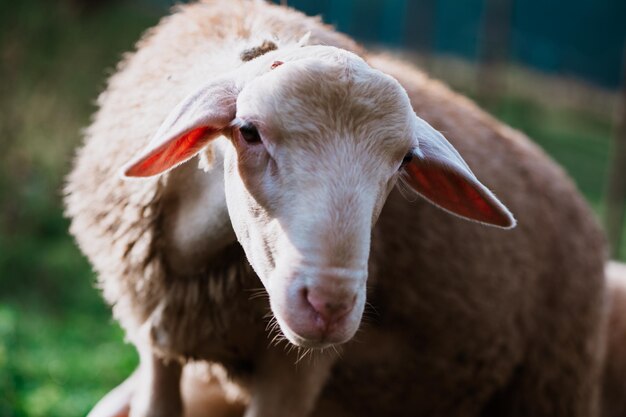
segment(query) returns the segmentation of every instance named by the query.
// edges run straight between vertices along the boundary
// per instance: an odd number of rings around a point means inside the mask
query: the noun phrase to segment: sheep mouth
[[[305,328],[302,333],[295,329],[279,316],[275,315],[280,330],[285,339],[295,346],[308,349],[323,350],[327,348],[339,346],[351,340],[356,330],[353,331],[352,326],[341,326],[331,331],[321,331]]]
[[[286,338],[294,345],[302,348],[311,349],[322,351],[322,350],[345,343],[346,342],[332,342],[328,341],[323,338],[316,339],[306,338],[301,336],[287,328],[281,329]]]

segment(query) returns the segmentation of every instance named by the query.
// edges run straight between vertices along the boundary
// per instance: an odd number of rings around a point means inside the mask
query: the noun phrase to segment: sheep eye
[[[258,131],[256,127],[251,123],[246,123],[240,127],[239,131],[242,137],[246,142],[251,144],[260,143],[261,139]]]
[[[401,163],[400,168],[401,169],[403,168],[411,162],[413,158],[413,153],[414,152],[410,151],[404,157]]]

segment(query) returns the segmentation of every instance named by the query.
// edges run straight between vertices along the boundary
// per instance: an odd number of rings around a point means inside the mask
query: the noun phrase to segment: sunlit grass
[[[116,385],[135,365],[137,361],[134,351],[130,346],[121,343],[122,334],[120,329],[104,318],[106,314],[83,313],[70,305],[61,313],[52,313],[33,304],[22,304],[6,303],[0,307],[0,416],[82,416],[107,390]]]

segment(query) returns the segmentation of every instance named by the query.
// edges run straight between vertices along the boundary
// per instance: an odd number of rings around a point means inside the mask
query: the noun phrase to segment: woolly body
[[[98,101],[100,109],[89,129],[66,188],[67,213],[72,219],[71,231],[96,269],[103,292],[130,339],[141,351],[155,352],[159,358],[179,360],[200,359],[225,367],[241,397],[255,404],[256,392],[269,390],[282,400],[285,415],[298,415],[287,387],[281,392],[281,377],[311,371],[313,364],[294,366],[296,354],[268,344],[267,299],[250,297],[261,285],[248,263],[230,226],[224,196],[222,149],[228,139],[218,138],[201,156],[202,171],[195,159],[156,179],[122,181],[117,170],[145,145],[172,108],[198,85],[241,66],[241,52],[274,38],[279,48],[293,44],[310,31],[309,44],[333,45],[363,55],[370,65],[396,78],[406,89],[416,113],[446,135],[483,182],[518,216],[518,228],[506,232],[455,218],[420,199],[410,202],[397,191],[392,191],[372,232],[367,298],[374,309],[354,340],[342,346],[342,356],[326,371],[319,372],[321,394],[314,390],[300,415],[596,416],[604,321],[604,241],[593,217],[568,177],[525,137],[491,118],[472,103],[413,68],[386,56],[368,55],[350,39],[295,11],[262,3],[224,0],[182,6],[143,37],[136,53],[126,56]]]

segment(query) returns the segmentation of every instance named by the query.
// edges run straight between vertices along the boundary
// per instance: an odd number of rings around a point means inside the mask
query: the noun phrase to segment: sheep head
[[[515,222],[510,213],[485,186],[480,183],[460,156],[444,137],[414,113],[406,93],[396,80],[371,68],[359,56],[327,46],[308,46],[294,49],[273,51],[244,64],[232,74],[211,82],[187,98],[171,113],[147,148],[123,169],[126,177],[144,177],[162,174],[194,156],[214,138],[223,134],[231,140],[224,159],[227,205],[233,227],[248,259],[269,293],[271,307],[285,336],[295,344],[308,347],[323,347],[348,341],[358,329],[364,308],[371,231],[391,189],[401,178],[428,201],[458,216],[503,228],[513,227]]]

